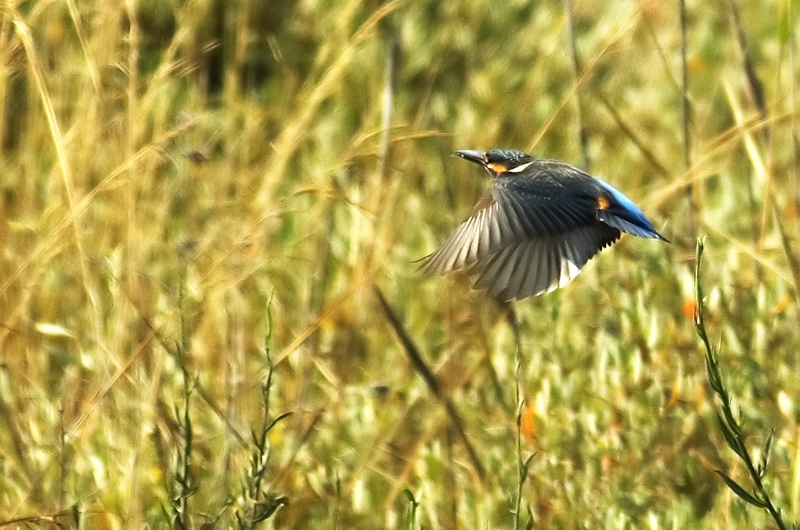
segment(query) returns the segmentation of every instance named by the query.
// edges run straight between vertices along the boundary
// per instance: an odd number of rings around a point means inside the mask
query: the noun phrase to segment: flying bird
[[[469,218],[457,227],[441,247],[425,258],[421,270],[426,274],[438,274],[465,268],[475,279],[475,289],[485,289],[493,297],[505,301],[533,296],[562,287],[576,276],[589,259],[618,240],[623,231],[640,237],[670,241],[655,229],[639,208],[627,197],[609,184],[561,161],[540,159],[514,149],[494,149],[487,151],[461,150],[454,153],[464,159],[483,166],[494,179],[493,185],[478,202]]]

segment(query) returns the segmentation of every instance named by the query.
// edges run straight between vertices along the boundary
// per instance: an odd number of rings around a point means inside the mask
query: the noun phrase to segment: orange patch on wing
[[[508,168],[504,165],[499,163],[488,163],[487,168],[497,174],[501,174],[507,172]]]
[[[610,203],[608,199],[604,196],[600,196],[597,200],[597,208],[600,210],[606,210],[610,207]]]

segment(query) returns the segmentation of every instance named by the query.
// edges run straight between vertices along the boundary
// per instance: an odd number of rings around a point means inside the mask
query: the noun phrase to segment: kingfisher
[[[564,162],[537,158],[515,149],[492,149],[488,151],[462,150],[454,152],[457,156],[484,167],[493,178],[493,185],[480,199],[469,218],[459,225],[442,246],[424,259],[421,269],[424,274],[431,275],[467,268],[476,289],[484,289],[493,297],[502,301],[526,298],[555,290],[575,278],[587,261],[619,239],[623,231],[643,238],[656,239],[669,243],[668,239],[659,233],[639,208],[621,192],[606,182]]]

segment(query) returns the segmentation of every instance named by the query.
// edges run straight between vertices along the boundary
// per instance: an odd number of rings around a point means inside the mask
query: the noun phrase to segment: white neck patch
[[[529,162],[508,170],[509,173],[519,173],[523,171],[533,164],[534,162],[535,161],[531,161]]]

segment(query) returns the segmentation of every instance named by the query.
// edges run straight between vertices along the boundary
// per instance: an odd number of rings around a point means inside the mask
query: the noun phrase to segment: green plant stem
[[[512,307],[510,316],[514,331],[515,339],[515,397],[517,406],[516,411],[516,445],[517,467],[517,488],[513,513],[514,521],[514,530],[520,530],[522,494],[524,485],[527,478],[529,466],[533,455],[524,460],[522,454],[522,416],[524,408],[524,399],[521,387],[522,352],[519,329],[519,323]]]
[[[766,475],[767,462],[772,443],[773,434],[769,435],[762,459],[758,466],[754,465],[753,461],[746,447],[740,423],[736,418],[731,407],[732,399],[724,383],[719,362],[719,355],[712,347],[706,331],[704,319],[704,298],[700,280],[700,265],[704,246],[702,238],[698,238],[696,247],[695,278],[696,311],[694,321],[697,334],[704,346],[707,377],[710,386],[721,402],[722,415],[717,414],[719,424],[728,445],[744,463],[755,487],[752,494],[720,470],[716,471],[730,489],[741,498],[749,503],[767,510],[779,529],[783,530],[787,528],[778,509],[774,505],[761,479]]]

